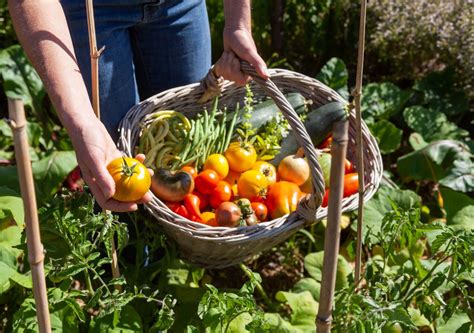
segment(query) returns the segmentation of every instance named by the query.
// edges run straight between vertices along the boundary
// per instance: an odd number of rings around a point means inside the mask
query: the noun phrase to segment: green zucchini
[[[305,127],[315,147],[321,143],[332,131],[333,125],[336,121],[344,120],[348,118],[349,112],[347,104],[339,102],[331,102],[309,112],[305,121],[304,122]],[[277,166],[284,157],[290,155],[295,154],[299,147],[292,130],[290,130],[288,135],[282,140],[279,154],[272,160],[270,162]]]
[[[252,126],[253,129],[257,129],[265,124],[269,121],[276,117],[277,114],[281,112],[272,99],[269,99],[255,105],[253,110],[251,114],[253,116],[248,121]],[[304,97],[304,96],[298,93],[290,93],[284,95],[295,111],[299,114],[304,113],[307,107],[308,101]],[[243,121],[243,116],[240,114],[237,120],[237,125]],[[233,111],[228,117],[228,119],[232,119]]]

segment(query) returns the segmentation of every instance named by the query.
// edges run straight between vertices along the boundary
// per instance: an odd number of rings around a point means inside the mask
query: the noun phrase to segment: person
[[[62,123],[70,136],[82,174],[96,200],[102,208],[118,212],[137,210],[137,204],[151,201],[150,191],[138,202],[120,202],[113,199],[115,184],[106,167],[111,160],[122,155],[115,145],[118,124],[127,111],[140,100],[169,88],[199,81],[205,76],[211,65],[211,51],[209,25],[205,0],[94,0],[94,13],[98,48],[106,46],[99,60],[99,76],[101,120],[95,116],[90,99],[91,94],[90,55],[85,0],[8,0],[9,9],[17,35],[28,57],[40,76]],[[241,72],[238,58],[246,60],[256,68],[258,74],[264,78],[268,77],[266,65],[258,53],[251,32],[251,15],[250,0],[224,0],[225,26],[223,31],[224,53],[214,68],[216,74],[243,86],[249,78]]]

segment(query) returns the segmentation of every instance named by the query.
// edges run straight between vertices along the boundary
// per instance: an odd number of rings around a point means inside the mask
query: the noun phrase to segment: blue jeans
[[[118,137],[117,129],[120,121],[131,107],[147,97],[170,88],[200,81],[206,75],[211,65],[211,47],[208,17],[204,0],[94,0],[94,6],[97,42],[97,48],[106,47],[99,60],[99,80],[101,119],[114,140]],[[61,0],[68,23],[78,64],[91,97],[91,82],[90,55],[85,0]]]

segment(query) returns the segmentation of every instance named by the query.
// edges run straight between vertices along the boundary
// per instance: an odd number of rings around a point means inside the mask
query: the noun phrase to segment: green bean
[[[231,123],[228,129],[227,130],[227,136],[225,140],[225,145],[224,143],[223,151],[225,151],[228,147],[232,138],[232,137],[234,130],[239,111],[239,104],[237,104],[236,109],[236,110],[234,113],[234,115],[231,121]]]

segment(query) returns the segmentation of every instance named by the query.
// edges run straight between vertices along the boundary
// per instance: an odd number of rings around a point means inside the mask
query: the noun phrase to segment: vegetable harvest
[[[171,210],[189,220],[209,226],[231,227],[252,226],[270,219],[276,219],[295,211],[301,198],[312,191],[311,170],[302,150],[297,144],[286,121],[272,100],[253,105],[252,91],[247,86],[247,94],[242,109],[237,105],[235,111],[228,113],[218,109],[218,99],[214,100],[211,111],[204,110],[191,120],[176,111],[159,111],[147,120],[138,151],[149,154],[148,165],[156,170],[152,185],[152,191],[160,199],[164,201]],[[308,107],[309,103],[299,94],[291,94],[291,100],[314,141],[320,142],[329,136],[334,121],[343,120],[348,114],[347,107],[340,103],[330,103],[314,110]],[[331,155],[319,152],[325,180],[328,184]],[[354,171],[352,164],[346,161],[346,172]],[[162,149],[174,146],[173,152],[163,154]]]

